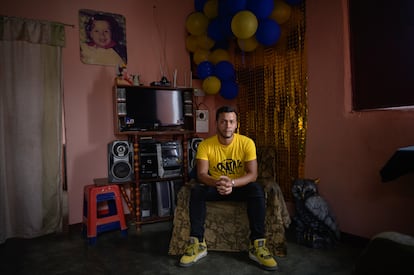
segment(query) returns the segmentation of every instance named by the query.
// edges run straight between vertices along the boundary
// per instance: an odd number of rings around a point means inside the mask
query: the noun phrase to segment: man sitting
[[[199,144],[196,157],[197,161],[197,179],[199,183],[191,191],[189,209],[191,226],[189,244],[180,260],[180,266],[188,267],[207,255],[207,247],[204,237],[204,226],[206,214],[206,201],[217,201],[224,200],[243,201],[247,202],[247,212],[249,220],[250,233],[249,257],[266,270],[275,270],[278,266],[274,258],[266,247],[265,230],[265,196],[262,186],[256,182],[257,172],[256,146],[253,140],[245,136],[235,133],[238,124],[237,119],[237,114],[234,108],[227,106],[223,106],[216,111],[216,135],[204,140]]]

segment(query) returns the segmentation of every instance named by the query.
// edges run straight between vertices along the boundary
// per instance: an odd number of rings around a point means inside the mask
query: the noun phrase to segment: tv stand
[[[181,88],[174,88],[176,91],[182,89],[185,93],[183,98],[184,102],[183,106],[186,108],[184,125],[169,127],[160,127],[156,129],[150,129],[146,130],[142,129],[128,128],[125,127],[125,118],[126,114],[125,105],[125,99],[120,92],[119,88],[131,87],[132,86],[115,85],[113,93],[114,121],[114,133],[117,138],[126,139],[133,143],[134,159],[134,181],[130,182],[130,193],[126,192],[124,185],[120,185],[122,194],[129,203],[127,204],[136,226],[137,231],[140,231],[141,225],[151,223],[170,220],[173,218],[173,214],[160,216],[156,214],[149,217],[142,217],[142,212],[141,189],[141,185],[154,185],[158,182],[181,180],[184,185],[188,182],[188,140],[194,137],[194,120],[195,116],[193,113],[193,89]],[[180,176],[175,175],[168,177],[144,178],[140,177],[140,159],[139,154],[141,150],[140,145],[146,139],[150,140],[153,139],[160,142],[177,141],[181,142],[182,150],[182,172]],[[168,87],[151,87],[158,90],[163,89],[173,89]],[[145,88],[145,86],[137,86],[133,89]]]
[[[134,170],[135,180],[132,184],[131,194],[132,196],[131,200],[135,208],[133,209],[132,213],[134,214],[137,230],[139,231],[142,224],[164,221],[172,219],[172,214],[168,216],[160,217],[156,214],[149,218],[143,219],[141,215],[141,190],[140,185],[145,183],[154,184],[157,182],[171,181],[178,180],[182,180],[184,186],[188,181],[188,141],[193,135],[191,132],[168,134],[164,132],[156,132],[156,135],[144,135],[140,133],[137,133],[133,135],[127,135],[132,140],[134,149]],[[158,141],[180,141],[182,145],[182,154],[183,160],[182,173],[180,176],[148,178],[140,178],[140,172],[139,153],[141,149],[140,146],[140,142],[143,137],[155,138]]]

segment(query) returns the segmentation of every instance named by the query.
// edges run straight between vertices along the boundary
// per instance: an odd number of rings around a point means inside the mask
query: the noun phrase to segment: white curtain
[[[0,199],[0,244],[11,238],[31,238],[60,231],[62,227],[62,164],[62,75],[61,54],[64,43],[64,25],[57,23],[8,17],[0,17]]]

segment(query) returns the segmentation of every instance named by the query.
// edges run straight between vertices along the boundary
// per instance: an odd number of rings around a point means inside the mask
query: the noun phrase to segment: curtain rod
[[[75,28],[75,25],[73,24],[61,23],[63,22],[49,21],[45,20],[31,19],[26,18],[11,16],[0,16],[6,19],[8,18],[13,19],[18,19],[22,20],[44,22],[58,24],[65,26],[66,26],[70,27]]]

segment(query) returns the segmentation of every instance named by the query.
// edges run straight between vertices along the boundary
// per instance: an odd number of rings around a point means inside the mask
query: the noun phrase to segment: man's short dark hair
[[[236,114],[236,118],[237,120],[238,116],[237,112],[235,108],[230,106],[223,106],[218,109],[217,108],[216,115],[216,121],[218,121],[219,117],[220,114],[223,113],[230,113],[234,112]]]

